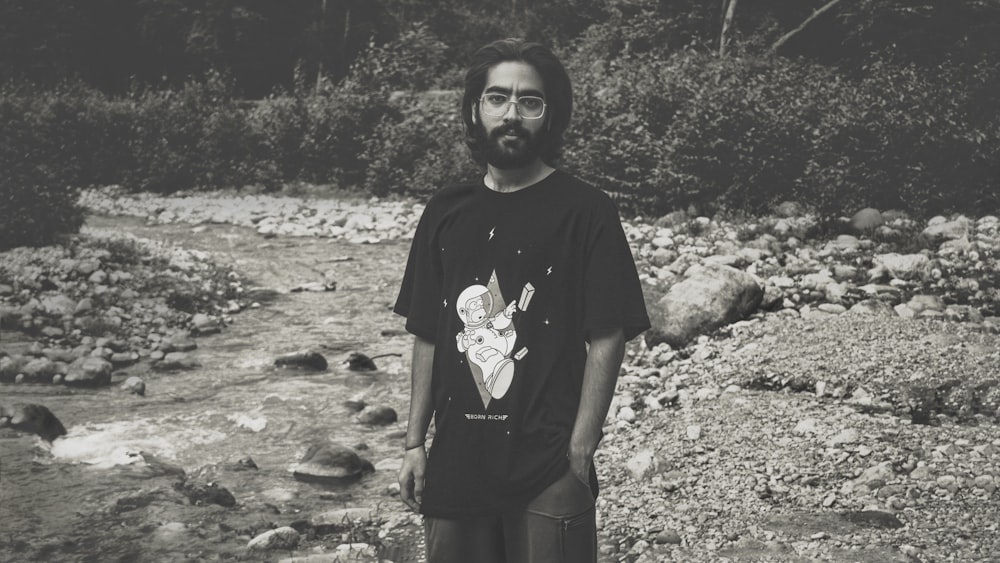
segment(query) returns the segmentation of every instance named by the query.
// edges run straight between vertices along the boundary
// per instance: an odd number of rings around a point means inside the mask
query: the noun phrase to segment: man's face
[[[482,111],[481,103],[477,102],[475,113],[486,140],[485,154],[488,163],[499,169],[521,168],[534,162],[539,156],[539,149],[547,116],[537,119],[523,119],[514,104],[509,104],[502,116],[491,116]],[[517,61],[507,61],[494,66],[488,73],[485,87],[482,94],[497,93],[506,95],[513,99],[523,96],[536,96],[545,99],[544,84],[542,78],[532,66],[526,63]]]

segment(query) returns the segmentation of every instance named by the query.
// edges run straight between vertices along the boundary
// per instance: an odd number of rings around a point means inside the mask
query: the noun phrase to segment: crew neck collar
[[[492,188],[487,184],[488,176],[484,174],[480,183],[482,189],[492,194],[503,197],[514,196],[523,192],[535,191],[535,188],[545,183],[549,179],[559,173],[558,169],[553,168],[543,175],[536,181],[528,185],[513,191],[499,191]]]

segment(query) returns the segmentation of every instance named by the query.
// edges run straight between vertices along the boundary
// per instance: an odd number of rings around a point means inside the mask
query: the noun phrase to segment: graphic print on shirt
[[[516,327],[513,319],[516,311],[526,309],[534,290],[530,283],[526,284],[519,303],[512,301],[505,305],[495,270],[491,275],[487,286],[476,284],[469,286],[461,292],[455,305],[457,313],[465,327],[456,336],[457,350],[465,355],[485,408],[492,399],[499,399],[505,396],[513,380],[515,369],[514,361],[523,358],[527,351],[524,347],[514,356],[513,352],[517,337]]]

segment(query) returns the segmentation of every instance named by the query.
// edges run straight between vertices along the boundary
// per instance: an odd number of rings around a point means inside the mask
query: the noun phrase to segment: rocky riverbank
[[[769,217],[750,220],[692,217],[682,213],[625,224],[652,310],[670,311],[657,321],[658,344],[632,346],[597,459],[604,491],[600,500],[602,554],[612,561],[826,560],[843,561],[989,561],[1000,549],[996,538],[1000,499],[1000,432],[997,425],[1000,361],[998,330],[1000,223],[996,218],[942,217],[919,223],[900,214],[867,210],[839,221],[823,222],[789,203]],[[5,329],[14,322],[31,336],[0,360],[7,382],[47,381],[25,373],[25,367],[46,357],[57,368],[47,377],[55,383],[60,367],[54,355],[76,350],[84,357],[163,362],[173,341],[190,344],[201,330],[218,330],[228,315],[266,296],[244,286],[237,273],[212,266],[211,256],[155,244],[138,259],[115,258],[123,249],[72,246],[5,255],[0,301]],[[215,194],[170,198],[92,190],[83,201],[98,213],[139,216],[151,223],[187,223],[196,231],[214,222],[252,227],[264,238],[304,236],[371,244],[410,237],[422,207],[412,202],[357,199],[352,201]],[[196,309],[164,292],[141,291],[162,269],[188,284]],[[401,507],[378,510],[366,539],[408,520]],[[360,474],[393,470],[394,465],[350,458]],[[290,541],[292,532],[275,530],[253,548]],[[725,279],[710,294],[720,308],[703,307],[710,280]],[[109,313],[121,319],[102,324],[104,334],[86,328]],[[77,311],[83,300],[119,298]],[[301,289],[330,290],[335,278]],[[299,526],[299,534],[316,535],[316,528]],[[108,278],[90,279],[100,269]],[[396,288],[385,287],[386,301]]]

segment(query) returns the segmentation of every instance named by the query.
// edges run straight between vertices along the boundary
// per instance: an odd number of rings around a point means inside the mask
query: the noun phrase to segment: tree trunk
[[[816,19],[839,3],[842,0],[831,0],[815,11],[797,27],[780,37],[770,48],[770,53],[774,54],[794,36],[798,34]]]
[[[720,35],[719,56],[721,57],[725,56],[729,38],[728,37],[729,31],[731,27],[736,7],[738,0],[729,0],[723,3],[725,7],[722,28]]]
[[[323,72],[323,63],[324,51],[323,47],[324,43],[323,39],[325,32],[326,24],[327,0],[321,0],[321,15],[318,36],[319,48],[317,68],[315,90],[316,94],[319,94],[321,88]]]

